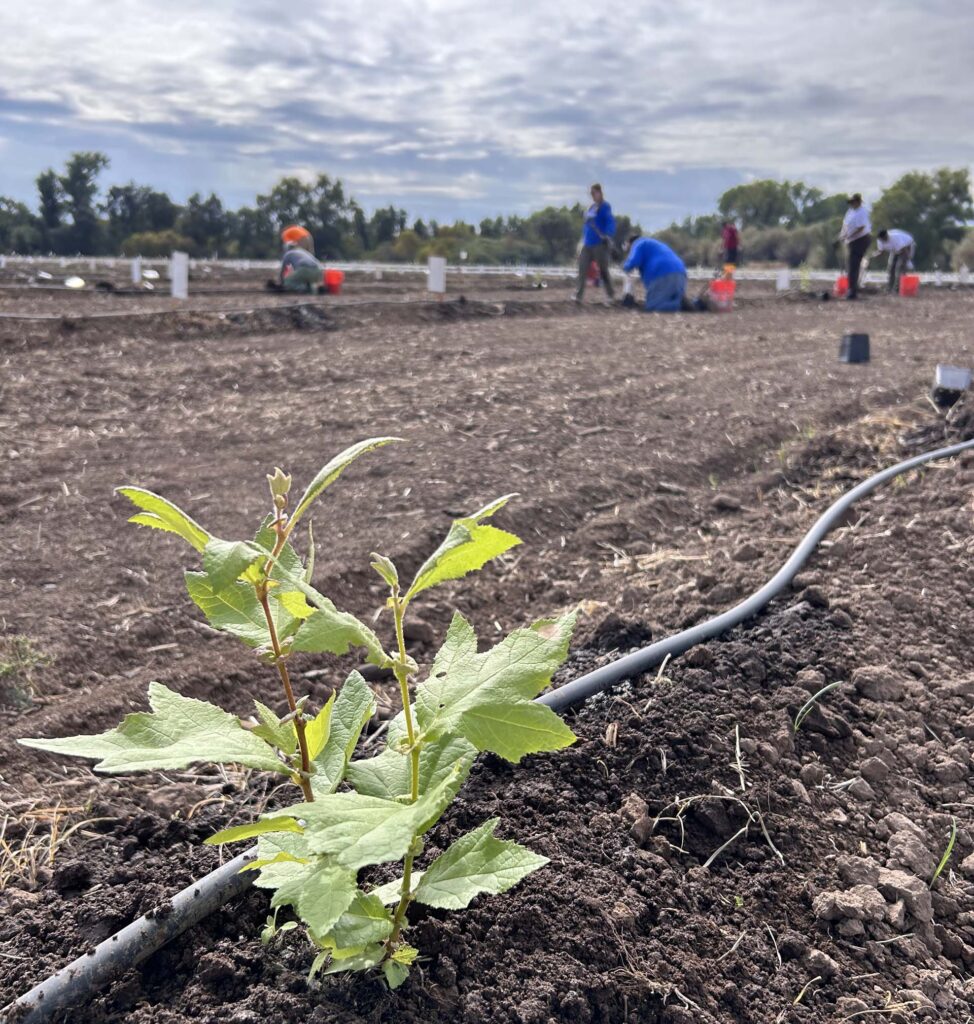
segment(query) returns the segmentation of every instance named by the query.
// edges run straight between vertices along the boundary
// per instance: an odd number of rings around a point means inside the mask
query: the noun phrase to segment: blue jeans
[[[645,285],[646,291],[644,310],[648,312],[671,312],[680,310],[687,283],[687,274],[682,272],[673,272],[652,280]]]

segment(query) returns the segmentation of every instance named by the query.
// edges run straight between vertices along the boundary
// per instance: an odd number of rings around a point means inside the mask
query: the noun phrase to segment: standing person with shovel
[[[849,196],[847,209],[838,241],[846,243],[848,254],[848,289],[847,300],[854,300],[858,299],[858,289],[862,267],[863,259],[868,249],[871,238],[871,227],[868,210],[864,205],[860,193]]]
[[[605,289],[606,301],[610,303],[615,293],[611,281],[609,263],[616,227],[610,204],[605,201],[601,185],[596,183],[591,186],[590,191],[592,202],[585,215],[581,245],[578,261],[578,281],[574,300],[579,304],[583,298],[588,270],[592,261],[596,263]]]

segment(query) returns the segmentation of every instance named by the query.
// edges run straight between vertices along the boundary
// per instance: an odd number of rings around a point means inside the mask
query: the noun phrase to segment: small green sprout
[[[310,975],[377,969],[392,989],[403,983],[419,953],[406,939],[412,902],[447,910],[463,909],[480,894],[504,892],[549,861],[516,843],[496,837],[499,819],[486,820],[431,860],[424,857],[424,839],[458,794],[478,753],[488,751],[516,764],[526,755],[561,750],[577,737],[551,709],[534,702],[566,657],[576,615],[544,620],[513,632],[493,648],[482,652],[472,625],[457,612],[426,676],[406,650],[405,621],[414,601],[433,587],[466,576],[520,543],[520,539],[488,522],[511,498],[507,495],[456,521],[407,585],[389,556],[372,554],[372,567],[387,586],[393,640],[389,650],[373,630],[313,587],[314,544],[309,525],[307,556],[302,558],[293,545],[295,527],[318,497],[357,458],[398,439],[378,437],[352,446],[321,469],[290,512],[291,477],[279,469],[267,477],[272,508],[251,541],[218,539],[165,498],[136,486],[118,489],[139,510],[129,521],[182,536],[201,556],[201,570],[184,574],[189,595],[214,628],[238,638],[278,675],[287,709],[280,717],[267,702],[255,701],[256,717],[247,723],[211,704],[183,696],[156,682],[149,685],[150,711],[127,715],[119,726],[98,736],[21,740],[27,747],[97,759],[96,769],[107,772],[179,769],[198,762],[231,763],[283,775],[301,792],[302,801],[210,836],[209,845],[257,839],[257,857],[242,870],[258,871],[257,886],[271,891],[271,914],[260,934],[265,944],[297,923],[276,924],[279,908],[289,906],[304,925],[316,953]],[[317,710],[294,692],[287,661],[297,652],[343,655],[359,649],[368,662],[395,674],[403,710],[389,723],[384,748],[375,756],[354,759],[359,738],[376,709],[375,696],[357,671]],[[394,881],[379,886],[363,880],[362,871],[393,863],[399,864]]]

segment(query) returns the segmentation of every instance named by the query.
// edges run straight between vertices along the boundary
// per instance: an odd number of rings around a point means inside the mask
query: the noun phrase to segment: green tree
[[[63,196],[58,176],[53,169],[47,169],[36,177],[36,186],[38,191],[41,237],[41,245],[53,250],[58,240],[58,234],[62,225]]]
[[[43,238],[41,227],[38,221],[31,213],[27,206],[13,199],[0,196],[0,251],[10,251],[27,254],[39,251]]]
[[[228,238],[230,227],[230,219],[219,197],[212,193],[205,199],[197,192],[189,197],[178,221],[178,231],[192,240],[194,251],[201,256],[219,252],[224,246]]]
[[[733,187],[722,194],[717,202],[721,218],[739,221],[742,226],[767,227],[796,222],[798,218],[798,211],[793,195],[794,186],[789,183],[770,180],[761,180]]]
[[[127,256],[168,257],[174,250],[192,252],[194,245],[194,240],[172,229],[134,233],[121,241],[120,248],[123,255]]]
[[[66,164],[64,173],[57,176],[66,209],[71,219],[70,227],[62,234],[60,251],[93,255],[101,252],[104,233],[95,202],[98,189],[97,180],[102,171],[109,166],[109,158],[103,153],[86,151],[73,153]]]
[[[101,209],[107,216],[109,233],[113,245],[117,246],[122,240],[135,233],[164,231],[173,228],[179,214],[179,208],[166,193],[157,191],[148,186],[141,186],[131,182],[124,185],[113,185],[108,189]]]
[[[917,244],[916,262],[919,268],[948,267],[950,260],[950,251],[964,236],[967,221],[974,218],[974,208],[972,204],[970,171],[966,168],[952,169],[944,167],[932,173],[910,172],[904,175],[882,194],[872,210],[873,232],[886,228],[898,228],[911,233]]]

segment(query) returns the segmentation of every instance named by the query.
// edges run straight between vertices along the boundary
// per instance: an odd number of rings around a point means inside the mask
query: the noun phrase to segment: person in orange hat
[[[283,244],[293,243],[315,256],[315,250],[313,237],[307,229],[298,225],[292,225],[283,229],[281,233],[281,239]]]
[[[305,291],[315,294],[322,284],[323,268],[316,258],[296,241],[287,241],[281,264],[279,282],[283,291]]]

